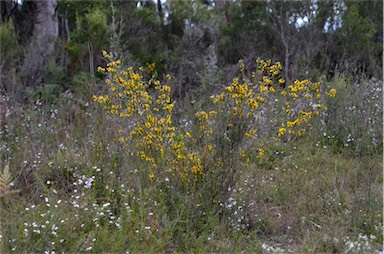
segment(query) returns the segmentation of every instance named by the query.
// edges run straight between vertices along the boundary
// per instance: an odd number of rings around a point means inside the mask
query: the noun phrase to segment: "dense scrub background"
[[[193,94],[202,94],[205,90],[229,83],[239,72],[236,64],[241,58],[249,70],[254,68],[256,58],[269,59],[282,62],[285,79],[290,82],[296,79],[331,79],[338,73],[356,78],[362,76],[382,78],[383,5],[382,1],[294,1],[290,2],[272,1],[179,1],[175,0],[159,1],[85,1],[61,0],[37,1],[18,1],[7,0],[1,2],[1,89],[19,101],[26,98],[43,99],[47,97],[55,97],[69,89],[89,99],[89,89],[94,88],[101,77],[96,71],[97,67],[106,63],[101,56],[102,49],[120,56],[125,65],[139,67],[152,63],[161,80],[164,73],[172,75],[173,94],[180,97]],[[47,14],[53,17],[52,22],[39,16]]]

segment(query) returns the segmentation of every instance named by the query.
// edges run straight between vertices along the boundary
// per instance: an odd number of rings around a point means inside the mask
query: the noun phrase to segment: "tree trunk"
[[[163,13],[161,0],[157,0],[157,5],[158,13],[161,24],[162,27],[164,23],[164,13]]]
[[[290,55],[288,45],[284,44],[285,46],[285,55],[284,68],[284,72],[285,76],[286,84],[289,84],[290,83],[289,68],[289,57]]]
[[[58,38],[58,34],[59,28],[57,11],[57,0],[45,0],[43,1],[34,1],[33,4],[35,8],[35,12],[30,12],[34,14],[33,21],[33,34],[30,42],[26,49],[24,61],[22,68],[25,83],[25,86],[30,87],[36,86],[38,84],[42,81],[42,73],[41,71],[44,64],[46,64],[53,52],[54,52],[56,39]]]
[[[10,18],[17,7],[17,3],[11,0],[2,0],[4,1],[0,1],[0,15],[1,19],[0,20],[0,24],[2,24]]]

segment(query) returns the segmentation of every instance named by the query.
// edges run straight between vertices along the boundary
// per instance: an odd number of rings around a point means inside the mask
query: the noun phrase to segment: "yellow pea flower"
[[[331,97],[335,97],[336,95],[336,89],[331,89],[329,92],[329,96]]]

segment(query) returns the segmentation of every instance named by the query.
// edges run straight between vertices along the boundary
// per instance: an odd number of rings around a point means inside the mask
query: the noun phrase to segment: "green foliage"
[[[60,93],[62,92],[63,88],[61,85],[57,84],[43,84],[38,86],[35,90],[32,95],[32,98],[35,100],[44,102],[44,103],[49,105],[51,104],[55,104],[59,98]]]
[[[234,1],[196,1],[170,1],[162,5],[164,13],[170,14],[162,20],[154,1],[142,1],[140,8],[135,1],[114,1],[116,24],[115,30],[111,31],[109,1],[59,0],[59,14],[64,24],[67,18],[70,38],[65,45],[66,53],[59,56],[60,65],[50,61],[44,68],[44,84],[36,88],[31,104],[14,104],[12,98],[6,98],[10,109],[6,124],[0,123],[0,159],[13,167],[0,173],[0,195],[20,189],[20,194],[0,199],[0,252],[56,252],[81,253],[85,252],[142,253],[160,252],[271,253],[277,252],[308,253],[336,252],[357,253],[370,253],[382,251],[383,230],[382,217],[382,81],[360,75],[357,79],[337,74],[333,79],[319,83],[306,80],[287,83],[279,65],[266,61],[253,62],[258,57],[281,59],[285,57],[279,32],[293,32],[284,35],[296,50],[290,56],[291,70],[300,76],[310,75],[324,77],[331,66],[337,64],[341,72],[352,72],[363,62],[368,76],[380,76],[382,57],[382,21],[382,2],[345,2],[336,16],[336,1],[318,2],[302,2],[298,3]],[[1,51],[4,67],[18,59],[20,52],[11,23],[4,23],[0,30],[2,45]],[[94,66],[105,65],[105,60],[99,56],[101,48],[107,48],[115,31],[119,39],[110,50],[122,57],[121,61],[109,62],[103,72],[95,75],[90,70],[92,55]],[[298,29],[285,17],[304,17],[308,12],[309,22]],[[3,75],[2,82],[17,84],[17,67]],[[175,99],[174,93],[188,84],[193,90]],[[325,23],[342,19],[342,24],[324,32]],[[120,66],[139,64],[146,66],[135,71]],[[107,112],[91,101],[92,94],[103,94],[94,98]],[[241,68],[231,66],[244,56]],[[107,87],[98,78],[107,80]],[[279,25],[293,30],[281,30]],[[162,74],[170,72],[173,78]]]
[[[162,38],[164,35],[162,29],[161,30],[162,25],[154,8],[141,8],[137,9],[136,8],[124,13],[117,12],[117,16],[121,14],[121,21],[124,24],[121,28],[121,39],[124,43],[122,44],[120,49],[124,55],[131,54],[135,60],[142,64],[156,62],[156,59],[161,58],[162,50]],[[156,43],[152,42],[156,41]]]
[[[17,36],[17,32],[14,27],[12,20],[8,20],[0,25],[0,73],[1,71],[0,80],[0,91],[2,94],[5,92],[12,96],[13,101],[21,97],[22,90],[22,86],[18,79],[17,69],[17,65],[20,61],[20,57],[22,52],[22,49],[19,44]]]
[[[276,39],[271,32],[266,17],[268,17],[265,3],[261,1],[242,1],[239,3],[233,3],[227,2],[223,8],[222,12],[225,14],[225,19],[221,18],[220,23],[219,54],[221,63],[229,63],[234,64],[240,59],[255,58],[259,57],[264,58],[272,58],[273,54],[276,53],[275,43]],[[265,48],[269,50],[261,50]]]
[[[346,22],[342,28],[342,35],[346,37],[347,41],[351,44],[350,49],[354,51],[362,50],[366,47],[369,47],[369,43],[370,43],[375,32],[376,32],[374,23],[366,17],[361,16],[359,13],[359,4],[352,4],[354,5],[349,5],[347,11],[343,17],[343,21]]]
[[[68,18],[71,20],[75,20],[76,15],[84,16],[84,15],[98,9],[104,9],[108,7],[109,5],[108,1],[104,0],[100,0],[96,1],[90,0],[79,1],[75,0],[59,0],[58,3],[59,3],[59,7],[60,15],[64,16],[67,11]]]
[[[100,46],[104,46],[107,40],[105,36],[107,31],[107,17],[105,11],[97,9],[92,12],[87,13],[83,16],[77,16],[76,23],[76,28],[71,37],[71,41],[74,43],[79,43],[79,44],[83,43],[92,42],[99,50]]]
[[[108,22],[107,24],[108,15],[106,7],[106,1],[63,1],[62,5],[63,9],[67,11],[62,14],[65,19],[74,21],[70,31],[70,40],[65,43],[65,48],[69,55],[71,62],[71,66],[69,70],[76,73],[80,71],[89,71],[90,67],[91,66],[100,64],[95,56],[99,55],[102,48],[106,48],[108,44],[107,30]],[[94,59],[92,63],[88,62],[92,59]]]
[[[17,39],[15,29],[14,31],[13,21],[9,20],[0,26],[0,37],[1,45],[0,43],[1,61],[1,65],[9,66],[13,63],[17,61],[17,59],[21,52]]]
[[[376,154],[357,156],[349,152],[349,147],[339,146],[340,154],[328,144],[318,143],[324,136],[316,122],[306,136],[301,137],[294,142],[271,142],[269,134],[261,135],[257,141],[265,151],[260,159],[260,151],[250,150],[248,165],[232,163],[233,167],[240,165],[240,174],[224,202],[218,207],[209,202],[212,190],[220,190],[221,180],[208,175],[206,181],[197,186],[200,190],[187,193],[182,184],[169,177],[169,181],[150,181],[142,160],[135,155],[133,145],[122,146],[116,142],[121,134],[117,130],[133,123],[127,121],[125,125],[93,106],[77,108],[74,99],[63,97],[55,107],[42,104],[25,105],[22,112],[11,116],[2,136],[2,158],[18,168],[15,178],[15,188],[22,190],[21,195],[15,195],[7,206],[1,206],[1,234],[2,252],[42,252],[46,251],[83,253],[87,251],[106,252],[226,252],[232,253],[265,251],[320,252],[334,251],[373,252],[380,249],[382,241],[382,158]],[[195,114],[203,109],[196,102],[193,109],[189,104],[179,110],[189,115],[180,115],[180,128],[191,132],[191,136],[198,136],[200,125],[191,125],[193,121],[199,121]],[[328,102],[328,111],[334,112],[333,101],[344,98],[343,87],[349,87],[349,80],[343,79],[325,90],[337,87],[336,97]],[[209,157],[212,163],[205,166],[223,174],[214,157]],[[361,89],[350,89],[347,94],[354,99],[362,97]],[[199,143],[192,143],[196,149],[212,144],[208,136]],[[228,152],[223,154],[228,161],[238,160],[235,153]],[[346,107],[340,107],[338,114],[351,115]],[[209,111],[218,105],[205,104]],[[220,137],[220,133],[213,133],[211,137]],[[191,118],[192,122],[181,120]],[[204,200],[208,201],[203,209]]]
[[[323,133],[322,144],[331,146],[338,151],[350,151],[356,155],[377,154],[381,154],[383,146],[383,136],[382,117],[383,113],[382,98],[382,81],[374,79],[363,78],[359,81],[354,81],[341,75],[336,75],[335,80],[328,85],[337,89],[337,100],[331,101],[327,101],[328,109],[323,118],[323,126],[319,131]]]
[[[181,226],[183,231],[198,230],[210,221],[210,216],[218,215],[225,216],[223,206],[227,201],[231,191],[236,185],[244,167],[249,166],[251,151],[258,151],[257,159],[261,159],[264,155],[263,143],[255,141],[267,133],[271,135],[270,139],[264,138],[264,142],[288,142],[303,135],[312,117],[317,116],[324,106],[318,102],[321,97],[320,83],[312,83],[308,80],[296,81],[291,85],[285,86],[285,80],[278,74],[282,68],[280,63],[273,64],[269,61],[257,60],[257,69],[246,77],[244,63],[240,62],[242,77],[236,77],[233,81],[222,93],[211,97],[213,104],[208,102],[209,112],[199,108],[191,119],[185,119],[189,126],[176,125],[173,110],[175,104],[170,97],[171,87],[153,78],[147,81],[141,67],[137,73],[132,68],[124,69],[120,61],[103,52],[104,56],[110,61],[104,69],[100,67],[99,71],[107,74],[106,83],[110,89],[107,94],[92,97],[94,101],[98,102],[110,117],[120,125],[115,131],[118,135],[117,139],[134,161],[142,161],[138,168],[141,186],[164,210],[165,216],[178,217],[187,224]],[[266,233],[270,233],[268,223],[263,223]],[[329,94],[333,98],[336,92],[333,88]],[[155,87],[152,92],[148,87]],[[162,194],[158,195],[159,190]]]
[[[101,40],[102,43],[104,38],[107,31],[107,16],[104,10],[97,9],[92,12],[86,14],[85,17],[85,21],[89,30],[88,32],[87,32],[89,36],[88,40],[95,42],[99,40]],[[97,45],[100,46],[104,46],[102,45]]]
[[[212,15],[213,11],[210,11],[206,4],[202,3],[202,1],[198,0],[188,1],[184,1],[171,0],[169,3],[170,14],[169,19],[170,24],[171,22],[171,27],[179,27],[171,32],[176,32],[177,30],[182,31],[187,27],[198,26],[202,25],[205,22],[215,17]],[[173,33],[181,37],[182,34]]]
[[[5,200],[7,197],[13,195],[11,194],[16,194],[20,191],[18,190],[13,190],[11,189],[14,184],[13,181],[12,177],[9,170],[9,164],[7,164],[4,168],[0,175],[0,196],[1,202]]]
[[[44,66],[42,70],[44,78],[44,83],[47,84],[57,84],[63,87],[66,85],[70,78],[67,75],[63,67],[59,66],[56,62],[50,62]]]

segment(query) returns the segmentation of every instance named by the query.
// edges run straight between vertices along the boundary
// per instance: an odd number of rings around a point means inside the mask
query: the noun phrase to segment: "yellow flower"
[[[149,72],[153,72],[155,70],[156,64],[154,63],[149,64],[151,63],[147,63],[147,67],[149,71]]]
[[[259,96],[258,95],[257,99],[259,102],[264,103],[265,101],[265,99],[263,97]]]
[[[111,73],[116,72],[116,69],[111,67],[107,67],[107,72]]]
[[[174,105],[175,104],[169,104],[165,106],[164,105],[163,110],[169,111],[167,112],[172,112]]]
[[[139,80],[140,79],[140,75],[136,73],[132,72],[131,74],[130,72],[130,78],[133,80]]]
[[[200,111],[195,114],[197,118],[201,121],[207,121],[208,119],[208,115],[207,113],[203,111]]]
[[[331,97],[335,97],[336,93],[336,89],[331,89],[329,92],[329,96]]]
[[[259,155],[258,154],[257,158],[260,158],[264,156],[265,152],[265,150],[261,148],[258,149]]]
[[[149,176],[150,181],[153,181],[155,177],[155,174],[154,173],[150,173]]]
[[[215,104],[219,102],[224,100],[224,93],[219,94],[221,95],[216,96],[212,96],[210,97],[213,101]]]
[[[305,129],[301,129],[298,131],[298,135],[301,136],[305,133]]]
[[[227,86],[226,89],[228,92],[232,93],[233,91],[233,87],[231,86]]]
[[[255,131],[255,129],[251,129],[251,130],[245,133],[245,136],[248,138],[252,137],[254,135]]]
[[[278,132],[278,136],[283,136],[285,134],[286,130],[286,128],[279,128]]]
[[[262,85],[260,85],[259,89],[261,93],[263,93],[269,90],[268,89],[266,86]]]
[[[287,123],[288,128],[289,127],[293,127],[295,124],[295,122],[289,121]]]
[[[248,104],[254,109],[259,107],[259,105],[257,101],[251,98],[249,99],[248,100]]]

